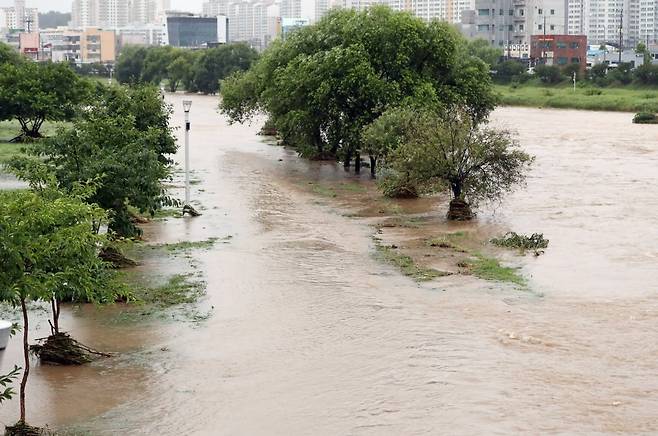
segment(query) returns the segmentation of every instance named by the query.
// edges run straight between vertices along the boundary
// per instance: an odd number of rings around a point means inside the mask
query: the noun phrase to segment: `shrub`
[[[635,115],[633,119],[633,123],[640,124],[658,124],[658,119],[654,113],[648,112],[640,112]]]
[[[556,84],[565,79],[559,67],[555,66],[547,65],[539,65],[535,67],[535,73],[540,79],[543,83],[552,84]]]

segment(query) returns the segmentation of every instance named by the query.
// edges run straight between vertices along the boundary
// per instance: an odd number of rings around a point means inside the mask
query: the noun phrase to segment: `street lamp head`
[[[191,100],[184,100],[183,103],[184,108],[184,112],[187,113],[189,112],[191,108],[192,102]]]

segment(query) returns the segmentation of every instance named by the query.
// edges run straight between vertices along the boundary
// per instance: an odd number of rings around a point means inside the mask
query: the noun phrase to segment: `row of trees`
[[[0,192],[0,299],[20,308],[23,319],[23,374],[19,390],[20,418],[16,425],[7,428],[7,434],[38,434],[26,424],[25,391],[30,368],[28,339],[29,325],[28,301],[40,300],[50,302],[52,334],[40,349],[50,342],[75,346],[76,342],[59,330],[60,302],[109,302],[126,297],[126,291],[100,254],[109,247],[116,236],[132,236],[139,233],[128,210],[133,207],[148,213],[175,201],[166,194],[162,182],[170,176],[172,168],[170,157],[177,149],[169,123],[171,108],[164,103],[157,88],[148,84],[131,87],[108,86],[81,78],[67,64],[35,63],[23,59],[0,43],[0,120],[18,120],[22,130],[16,139],[31,142],[27,156],[12,159],[7,167],[20,178],[29,182],[30,190]],[[44,122],[66,121],[52,137],[43,138],[39,130]]]
[[[332,11],[316,24],[299,30],[284,40],[275,41],[248,71],[235,73],[222,83],[220,108],[231,122],[244,122],[264,111],[284,143],[297,149],[300,154],[310,158],[340,160],[347,168],[354,162],[355,171],[360,172],[362,155],[368,155],[371,175],[383,174],[384,194],[408,196],[449,187],[453,195],[450,218],[471,218],[469,202],[495,197],[523,179],[523,171],[531,159],[516,148],[508,133],[486,129],[486,119],[497,101],[492,89],[488,65],[474,53],[463,55],[473,48],[448,24],[437,22],[427,23],[407,13],[394,12],[387,7],[375,7],[364,11],[342,10]]]
[[[181,87],[189,92],[201,92],[205,94],[214,94],[218,92],[220,81],[235,71],[248,69],[257,58],[257,52],[244,43],[235,43],[202,50],[181,49],[168,46],[162,47],[146,47],[130,46],[123,49],[118,59],[116,67],[116,79],[121,83],[131,84],[142,83],[150,83],[158,86],[164,81],[169,91],[174,92]]]

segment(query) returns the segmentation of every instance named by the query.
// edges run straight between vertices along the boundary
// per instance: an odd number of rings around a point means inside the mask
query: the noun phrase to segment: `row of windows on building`
[[[478,9],[478,16],[496,16],[496,9],[490,9],[492,10],[486,9]],[[518,13],[518,16],[525,16],[525,9],[517,9]],[[504,9],[498,9],[498,16],[504,16]],[[514,16],[514,10],[509,8],[508,13],[509,16]],[[543,16],[543,10],[538,8],[538,14]],[[551,15],[555,15],[555,10],[551,8],[550,13]]]

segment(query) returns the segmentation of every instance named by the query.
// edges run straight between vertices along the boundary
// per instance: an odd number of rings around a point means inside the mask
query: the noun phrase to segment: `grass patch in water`
[[[485,280],[511,283],[523,287],[527,285],[526,279],[519,274],[517,268],[508,267],[501,265],[497,259],[485,256],[481,254],[476,254],[474,260],[468,262],[473,275]]]
[[[311,189],[313,193],[323,196],[327,197],[331,197],[333,198],[337,196],[337,195],[336,191],[332,188],[317,184],[313,184],[312,188]]]
[[[0,164],[6,163],[12,158],[16,156],[23,156],[27,154],[23,152],[31,145],[28,143],[18,143],[0,142]]]
[[[375,241],[375,247],[379,258],[390,264],[395,266],[405,275],[412,278],[417,281],[428,281],[438,277],[450,275],[450,273],[440,271],[432,268],[428,268],[417,265],[411,257],[400,253],[395,248],[382,245],[376,238]]]
[[[342,190],[352,192],[358,192],[362,193],[367,191],[367,189],[363,186],[357,183],[341,183],[339,186]]]
[[[196,302],[200,296],[204,295],[205,287],[205,282],[193,280],[193,274],[177,274],[169,278],[166,283],[160,286],[152,288],[143,288],[135,291],[133,295],[140,302],[146,304],[164,308],[176,305]]]
[[[164,208],[156,211],[154,215],[153,214],[153,219],[178,218],[179,218],[183,217],[182,210],[181,208]]]

